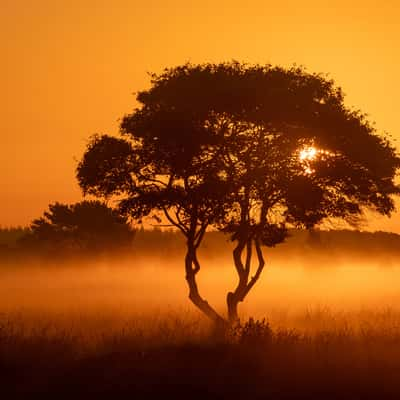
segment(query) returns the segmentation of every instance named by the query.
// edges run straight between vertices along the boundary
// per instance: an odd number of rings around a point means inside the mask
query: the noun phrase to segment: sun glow
[[[315,170],[311,168],[311,162],[314,161],[319,153],[318,149],[312,146],[309,146],[304,148],[299,151],[299,158],[301,163],[304,167],[304,172],[309,175],[313,173],[314,171]]]
[[[311,161],[315,159],[318,153],[318,151],[315,147],[309,146],[311,147],[307,147],[301,150],[299,154],[300,161]]]
[[[321,160],[325,160],[329,157],[333,157],[335,154],[328,150],[320,149],[313,146],[308,146],[299,150],[298,156],[306,174],[311,174],[315,172],[315,171],[312,167],[313,162],[317,160],[317,159]]]

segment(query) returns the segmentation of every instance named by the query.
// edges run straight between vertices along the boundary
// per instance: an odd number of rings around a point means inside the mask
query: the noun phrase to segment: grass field
[[[297,314],[297,323],[303,325],[303,329],[275,328],[264,322],[251,322],[235,328],[224,337],[216,335],[204,321],[189,314],[145,315],[122,319],[112,314],[97,316],[84,315],[33,316],[3,314],[0,332],[0,343],[2,391],[10,398],[24,398],[28,396],[51,396],[55,398],[203,398],[298,398],[359,399],[397,398],[400,394],[400,313],[391,311],[337,314],[324,309]]]

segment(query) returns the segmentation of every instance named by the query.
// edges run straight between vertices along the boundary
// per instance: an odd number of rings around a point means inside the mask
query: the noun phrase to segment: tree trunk
[[[233,253],[234,262],[239,278],[238,284],[235,290],[227,294],[227,300],[228,320],[231,325],[239,321],[238,310],[238,306],[239,302],[242,302],[258,280],[264,267],[265,263],[260,244],[258,239],[254,239],[254,243],[258,261],[258,265],[255,273],[249,281],[249,278],[252,254],[252,241],[243,242],[239,242]],[[242,254],[246,248],[246,260],[244,265],[242,261]]]
[[[239,301],[237,297],[234,292],[228,292],[227,297],[228,320],[231,325],[239,321],[238,312],[238,305]]]
[[[246,290],[250,266],[251,258],[251,242],[241,240],[236,247],[233,252],[234,263],[238,276],[239,280],[237,286],[233,292],[228,292],[227,297],[227,302],[228,320],[231,325],[239,321],[238,312],[238,303],[244,300]],[[242,254],[246,248],[246,262],[244,266],[242,259]]]
[[[197,258],[195,246],[189,244],[187,253],[185,258],[185,262],[186,280],[188,284],[189,290],[189,298],[195,306],[211,320],[215,324],[217,328],[224,328],[227,324],[226,320],[220,316],[208,302],[201,297],[198,288],[196,280],[196,275],[200,269],[200,265]]]

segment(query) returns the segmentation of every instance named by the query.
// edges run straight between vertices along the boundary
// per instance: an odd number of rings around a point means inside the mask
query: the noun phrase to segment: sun
[[[300,161],[311,161],[315,159],[318,153],[318,149],[312,146],[310,146],[300,150],[299,155]]]
[[[304,169],[304,172],[308,175],[315,173],[315,169],[313,167],[315,161],[320,160],[326,160],[335,156],[335,153],[325,149],[320,149],[314,146],[310,145],[300,149],[298,152],[298,157],[300,162]]]
[[[308,146],[299,150],[299,159],[304,169],[304,172],[308,175],[312,175],[315,171],[312,167],[312,161],[315,161],[318,156],[319,156],[321,152],[322,151],[313,146]]]

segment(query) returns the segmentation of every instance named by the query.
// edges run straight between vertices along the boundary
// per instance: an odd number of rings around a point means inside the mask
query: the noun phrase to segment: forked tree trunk
[[[258,261],[258,265],[255,274],[249,279],[252,255],[252,240],[244,241],[239,242],[233,252],[234,263],[238,274],[239,280],[238,284],[235,290],[227,294],[227,298],[228,320],[231,325],[239,321],[238,310],[238,304],[242,302],[258,280],[264,267],[265,263],[259,241],[256,239],[254,242]],[[246,260],[243,265],[242,256],[246,248]]]
[[[213,307],[211,307],[207,301],[202,298],[199,292],[196,280],[196,275],[200,269],[200,265],[198,261],[195,247],[191,244],[189,244],[185,260],[186,281],[187,281],[189,289],[189,298],[195,306],[209,318],[215,324],[218,329],[223,328],[227,326],[227,321],[216,312]]]
[[[199,292],[196,280],[196,276],[200,269],[200,265],[197,257],[195,245],[189,243],[187,253],[185,257],[185,262],[186,280],[188,284],[189,292],[189,298],[196,307],[213,322],[218,330],[224,331],[231,325],[239,321],[238,310],[238,304],[242,302],[258,280],[260,276],[265,264],[261,248],[258,240],[254,240],[255,247],[258,261],[258,265],[255,274],[249,279],[251,261],[252,257],[252,240],[244,243],[240,242],[233,252],[234,261],[239,277],[239,281],[235,291],[227,293],[227,301],[228,321],[221,316],[207,301],[202,298]],[[246,260],[244,265],[242,261],[242,256],[246,248]]]

